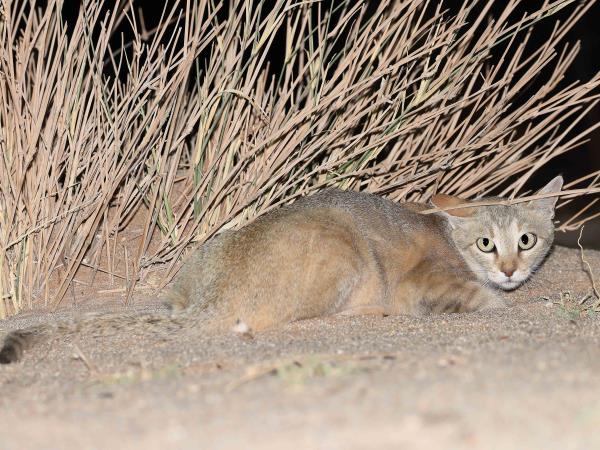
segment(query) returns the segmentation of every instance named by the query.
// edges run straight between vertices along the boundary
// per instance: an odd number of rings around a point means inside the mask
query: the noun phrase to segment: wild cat
[[[205,243],[187,259],[167,295],[174,309],[184,310],[172,316],[94,319],[70,326],[36,327],[14,331],[7,336],[0,354],[0,363],[17,361],[26,347],[57,332],[74,333],[83,326],[95,328],[111,327],[125,328],[163,321],[176,321],[183,317],[192,318],[191,323],[210,332],[227,331],[240,322],[257,331],[298,320],[334,314],[374,314],[383,315],[464,312],[502,307],[506,305],[497,291],[514,289],[526,281],[551,248],[554,234],[553,220],[556,196],[508,206],[501,205],[469,207],[466,200],[446,195],[433,195],[431,204],[440,209],[467,203],[466,207],[429,214],[420,213],[427,205],[399,204],[372,194],[331,189],[298,200],[292,204],[266,214],[238,230],[223,232]],[[564,180],[559,175],[538,192],[542,194],[560,192]]]

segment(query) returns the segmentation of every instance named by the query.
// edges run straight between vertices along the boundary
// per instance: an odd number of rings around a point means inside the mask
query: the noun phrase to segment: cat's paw
[[[484,295],[478,308],[478,310],[490,310],[494,309],[505,308],[508,306],[506,302],[503,298],[492,292],[487,291]]]

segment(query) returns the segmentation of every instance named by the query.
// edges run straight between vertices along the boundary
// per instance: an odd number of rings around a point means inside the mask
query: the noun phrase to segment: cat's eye
[[[521,250],[526,250],[530,249],[536,244],[537,240],[537,238],[535,234],[531,233],[524,233],[519,239],[518,245]]]
[[[487,238],[478,238],[476,242],[477,247],[483,252],[489,253],[490,252],[494,251],[495,247],[495,245],[491,239]]]

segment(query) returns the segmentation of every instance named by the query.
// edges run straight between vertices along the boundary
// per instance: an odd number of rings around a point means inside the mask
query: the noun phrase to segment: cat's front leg
[[[467,312],[505,308],[507,305],[506,301],[496,292],[492,289],[485,287],[474,281],[466,282],[465,289],[465,294],[462,300],[460,308],[458,312]]]
[[[435,282],[431,282],[424,296],[424,303],[432,313],[452,313],[469,312],[481,310],[486,310],[505,307],[506,305],[503,299],[495,292],[476,281],[451,279],[440,279],[440,277],[436,277]]]

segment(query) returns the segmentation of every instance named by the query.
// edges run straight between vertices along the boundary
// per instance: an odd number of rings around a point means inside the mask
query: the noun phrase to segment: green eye
[[[518,245],[520,249],[525,250],[531,249],[536,243],[537,242],[537,238],[535,234],[531,233],[524,233],[519,239]]]
[[[483,252],[488,253],[494,251],[495,247],[495,245],[491,239],[487,238],[478,238],[476,242],[477,247]]]

